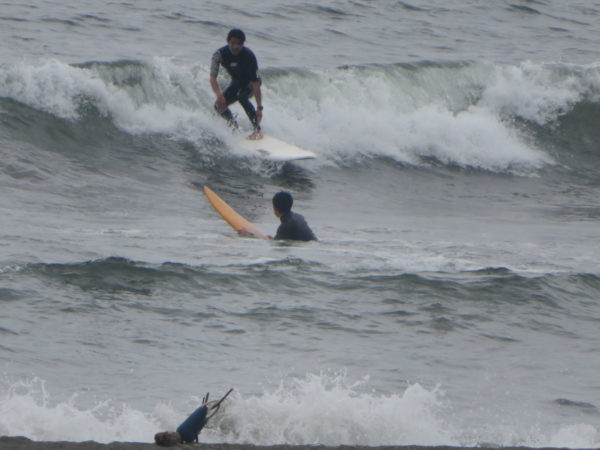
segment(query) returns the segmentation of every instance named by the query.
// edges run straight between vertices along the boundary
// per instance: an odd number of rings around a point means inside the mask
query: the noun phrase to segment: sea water
[[[600,447],[600,263],[600,93],[600,2],[519,1],[299,2],[178,2],[5,2],[1,4],[0,96],[0,434],[40,440],[152,441],[153,433],[177,427],[209,391],[214,399],[232,387],[236,390],[201,435],[201,441],[260,444],[443,445],[506,445]],[[266,133],[317,152],[318,160],[276,165],[252,158],[229,146],[229,133],[212,110],[214,99],[208,81],[210,58],[233,26],[244,29],[262,71]],[[289,190],[320,242],[283,244],[238,238],[211,208],[200,191],[205,183],[266,233],[273,234],[278,226],[269,203],[274,192]],[[243,127],[249,127],[242,110],[234,106]]]

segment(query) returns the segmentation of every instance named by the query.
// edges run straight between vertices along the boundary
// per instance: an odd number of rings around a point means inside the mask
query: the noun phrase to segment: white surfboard
[[[262,158],[268,159],[274,161],[289,161],[315,159],[317,155],[311,151],[299,147],[268,135],[264,135],[263,139],[255,140],[251,140],[244,137],[235,137],[235,145],[242,149]]]

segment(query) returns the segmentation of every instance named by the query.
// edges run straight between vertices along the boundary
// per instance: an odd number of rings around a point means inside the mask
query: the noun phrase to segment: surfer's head
[[[236,55],[240,52],[244,45],[246,37],[243,31],[239,29],[231,29],[227,36],[227,42],[230,50],[232,54]]]
[[[282,191],[275,194],[272,200],[274,210],[276,215],[281,216],[285,215],[291,210],[293,203],[293,196],[288,192]]]

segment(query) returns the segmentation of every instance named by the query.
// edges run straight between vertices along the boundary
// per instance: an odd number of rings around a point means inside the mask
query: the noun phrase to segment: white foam
[[[209,109],[200,107],[201,97],[189,93],[198,94],[194,88],[195,76],[190,67],[178,67],[163,59],[158,58],[144,65],[123,63],[123,67],[98,65],[83,67],[72,66],[56,60],[47,61],[36,64],[20,63],[0,70],[0,96],[7,97],[62,118],[74,120],[79,118],[81,108],[87,102],[93,105],[102,115],[110,116],[117,126],[131,133],[147,133],[184,134],[198,129],[199,121],[211,115]],[[128,83],[127,76],[136,79],[133,83]]]
[[[260,395],[243,396],[236,392],[228,401],[224,411],[215,417],[201,435],[203,441],[216,442],[267,444],[357,444],[378,445],[399,443],[439,444],[451,442],[435,413],[439,403],[437,391],[428,391],[418,385],[410,386],[404,393],[385,396],[363,391],[363,383],[349,384],[344,375],[308,375],[306,379],[294,379]],[[36,379],[14,383],[0,395],[0,435],[25,436],[34,440],[56,440],[79,441],[93,440],[98,442],[125,441],[150,442],[157,431],[172,430],[193,410],[177,412],[169,405],[159,404],[151,412],[144,412],[126,405],[116,405],[111,401],[103,401],[88,409],[81,409],[75,405],[76,397],[63,401],[53,401],[46,390],[44,380]]]
[[[571,73],[564,73],[554,68],[528,62],[525,62],[517,66],[496,66],[492,77],[485,89],[480,102],[481,106],[500,115],[511,116],[518,116],[542,125],[554,121],[562,114],[570,110],[572,106],[583,98],[587,91],[582,84],[582,80]]]
[[[514,118],[525,119],[542,125],[551,123],[592,92],[600,76],[598,67],[563,67],[528,63],[504,66],[474,63],[454,66],[381,66],[329,70],[293,71],[265,77],[263,89],[265,108],[265,132],[316,152],[321,156],[339,162],[359,157],[386,156],[403,163],[421,164],[431,158],[446,164],[496,171],[532,171],[552,162],[552,158],[533,144],[533,138],[515,126]],[[22,63],[0,68],[0,96],[10,98],[66,119],[76,119],[86,102],[93,104],[100,113],[111,118],[117,126],[131,133],[161,133],[198,142],[207,135],[223,139],[228,133],[212,110],[213,96],[208,81],[207,67],[177,64],[168,59],[156,58],[144,63],[95,64],[79,67],[54,60],[32,64]],[[233,106],[240,115],[240,124],[247,126],[247,119],[240,107]]]
[[[226,412],[217,425],[222,433],[221,438],[228,442],[249,442],[262,445],[271,445],[283,443],[294,445],[309,444],[340,445],[377,445],[410,444],[431,445],[452,443],[453,439],[445,430],[437,412],[441,404],[438,390],[429,391],[417,384],[410,386],[400,394],[381,395],[365,389],[369,380],[351,384],[343,374],[326,374],[322,373],[301,379],[290,379],[272,391],[257,395],[238,398],[228,406]]]
[[[482,411],[474,418],[463,420],[472,415],[472,411],[455,410],[439,387],[428,389],[416,383],[392,393],[379,393],[372,389],[368,377],[354,382],[344,373],[322,372],[299,378],[286,378],[275,387],[256,394],[246,394],[234,391],[217,415],[211,420],[200,436],[201,442],[249,443],[259,445],[285,444],[290,445],[314,444],[337,445],[452,445],[475,446],[486,443],[502,446],[593,448],[600,446],[600,432],[594,425],[582,423],[567,423],[543,427],[505,415],[490,421],[495,413]],[[166,403],[159,403],[146,412],[110,399],[101,400],[86,408],[80,405],[76,395],[64,400],[54,399],[46,389],[45,382],[37,377],[13,382],[3,382],[0,392],[0,435],[27,437],[34,440],[63,441],[95,441],[104,443],[118,441],[152,442],[155,432],[175,429],[199,404],[200,399],[192,399],[186,408],[179,410]]]
[[[566,425],[561,427],[552,434],[547,441],[542,444],[544,446],[560,448],[598,448],[600,445],[600,431],[592,425],[586,424],[574,424],[572,425]]]
[[[434,158],[446,164],[497,171],[517,171],[536,169],[553,161],[551,157],[528,142],[504,115],[509,107],[507,100],[501,96],[504,79],[499,80],[495,66],[468,66],[464,67],[429,68],[415,71],[397,69],[389,74],[380,68],[369,71],[344,71],[333,74],[323,73],[316,79],[305,81],[305,94],[299,86],[290,86],[290,82],[277,80],[272,93],[268,92],[264,97],[277,99],[276,128],[285,130],[285,134],[308,147],[342,160],[356,155],[387,156],[403,163],[420,164],[424,158]],[[547,96],[534,97],[533,92],[523,109],[529,108],[528,104],[537,101],[538,109],[544,111],[570,104],[566,99],[556,98],[552,105]],[[516,104],[512,114],[523,113]],[[549,94],[552,88],[546,88],[545,94]],[[528,89],[528,80],[522,88]]]
[[[0,393],[0,435],[24,436],[34,440],[61,441],[82,441],[93,440],[98,442],[129,441],[150,442],[159,423],[158,417],[165,412],[159,406],[154,413],[147,414],[123,404],[116,405],[109,401],[103,401],[88,409],[81,409],[75,406],[77,397],[73,396],[65,401],[54,401],[46,389],[44,380],[37,378],[17,382],[9,386],[7,391]]]

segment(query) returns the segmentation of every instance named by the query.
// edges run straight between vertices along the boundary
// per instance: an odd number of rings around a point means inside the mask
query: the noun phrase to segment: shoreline
[[[92,441],[78,442],[56,441],[36,441],[23,437],[15,437],[1,436],[0,441],[0,450],[122,450],[142,450],[166,448],[182,449],[227,450],[242,450],[250,448],[257,450],[368,450],[376,449],[383,450],[463,450],[467,449],[474,450],[528,450],[532,449],[539,450],[558,450],[558,448],[550,447],[487,447],[483,446],[475,447],[445,446],[419,446],[415,445],[385,446],[342,445],[338,446],[310,445],[273,445],[269,446],[246,444],[203,443],[193,444],[182,444],[171,447],[161,447],[153,443],[121,442],[115,442],[104,444]]]

